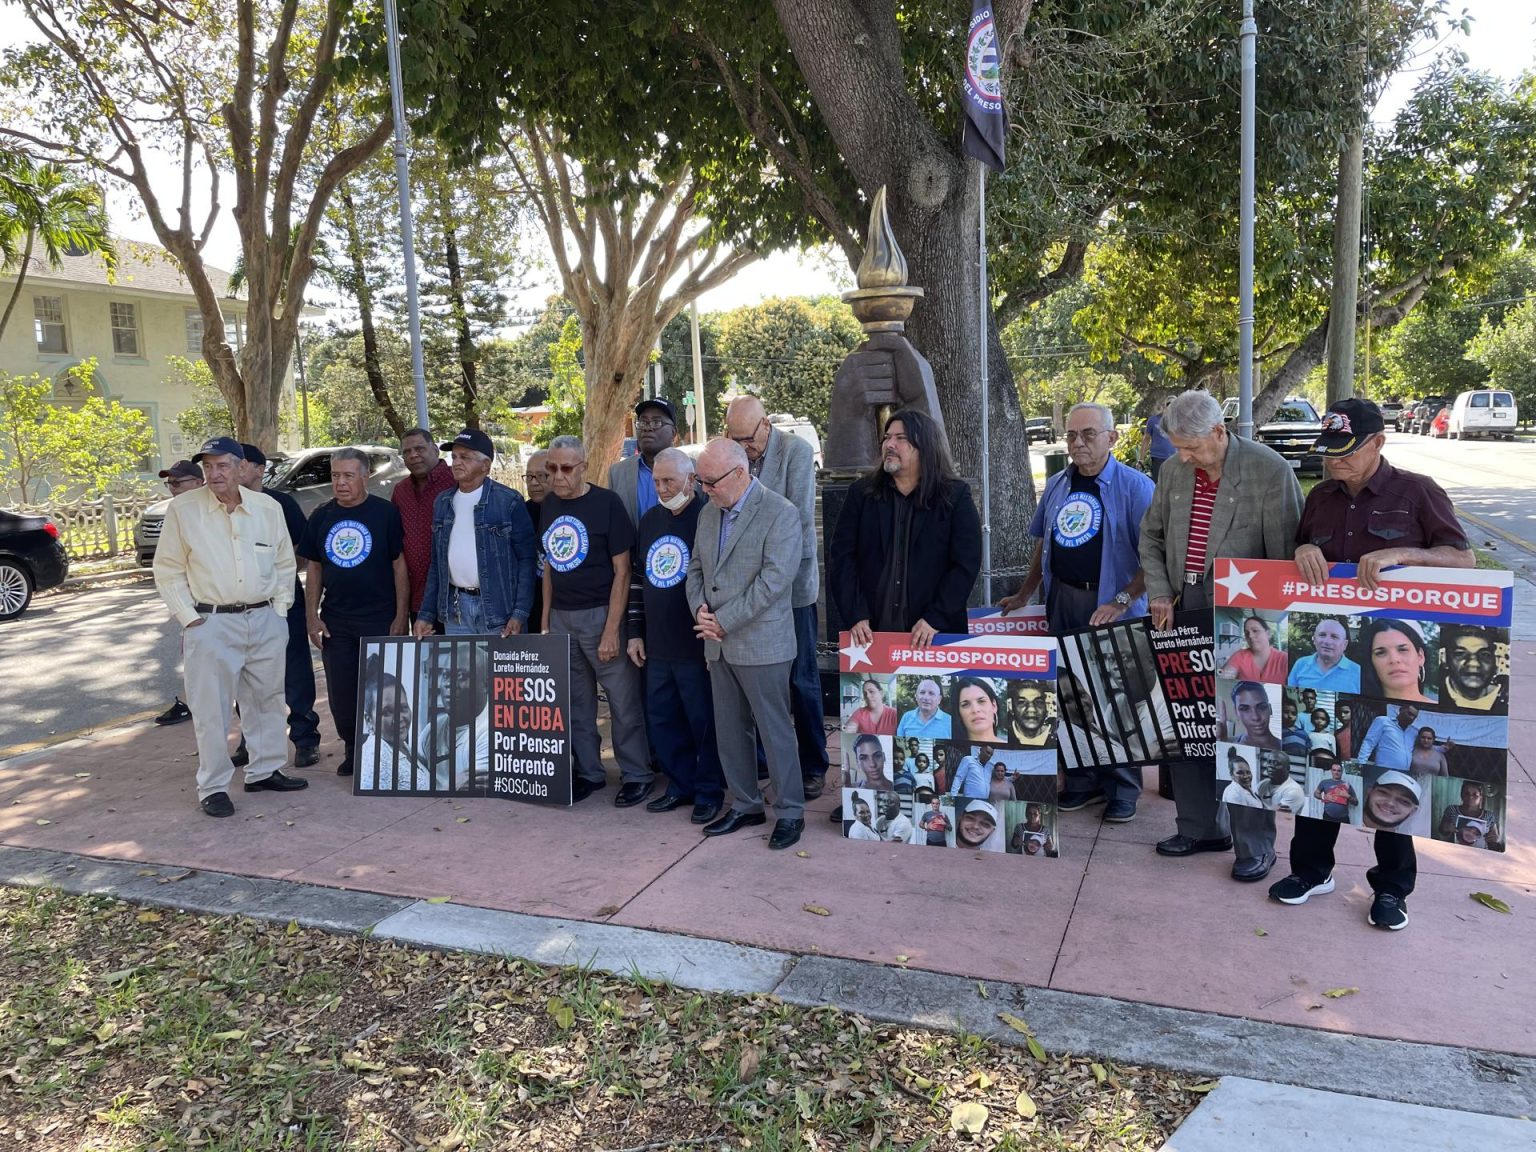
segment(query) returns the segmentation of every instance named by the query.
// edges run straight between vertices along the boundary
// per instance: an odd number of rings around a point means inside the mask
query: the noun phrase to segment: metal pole
[[[1253,408],[1253,308],[1255,163],[1255,65],[1257,29],[1252,0],[1244,0],[1244,17],[1241,27],[1241,116],[1239,342],[1239,400],[1238,435],[1252,439],[1254,429]]]
[[[297,358],[296,369],[300,397],[302,420],[302,446],[307,450],[311,445],[310,421],[303,347],[302,342],[302,325],[296,322],[295,329],[295,337]]]
[[[409,170],[403,95],[400,73],[398,25],[395,0],[384,0],[388,60],[394,128],[394,151],[398,194],[408,320],[417,421],[421,427],[428,427],[426,389],[420,325],[417,279],[414,252]]]
[[[978,213],[979,323],[980,345],[982,474],[981,478],[982,498],[981,516],[982,534],[982,566],[984,599],[986,604],[993,604],[993,580],[991,540],[990,415],[990,395],[988,362],[989,300],[987,284],[985,201],[986,164],[977,163],[978,177]]]
[[[706,443],[708,438],[705,400],[703,382],[700,329],[698,318],[697,300],[690,302],[690,332],[692,363],[692,377],[695,400],[696,424],[695,442],[699,444]]]

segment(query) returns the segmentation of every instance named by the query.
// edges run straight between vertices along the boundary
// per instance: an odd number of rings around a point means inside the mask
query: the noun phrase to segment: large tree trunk
[[[649,330],[648,317],[636,316],[632,310],[628,310],[599,324],[582,323],[586,399],[581,436],[588,453],[587,479],[591,482],[606,486],[608,467],[619,458],[625,421],[639,392],[655,337]]]
[[[983,397],[980,379],[979,310],[976,270],[977,164],[960,159],[952,141],[940,139],[907,88],[898,29],[890,10],[853,0],[773,0],[779,20],[822,117],[855,179],[868,196],[884,185],[892,227],[909,264],[910,282],[926,291],[907,327],[912,342],[931,362],[956,464],[962,474],[980,482],[982,450],[979,436],[956,434],[958,429],[979,429]],[[991,527],[994,596],[1011,590],[1024,572],[1030,550],[1027,527],[1035,502],[1032,472],[1016,388],[988,307],[988,339],[991,452]],[[1016,24],[999,19],[999,43]],[[1015,19],[1019,28],[1027,15],[1027,3]]]

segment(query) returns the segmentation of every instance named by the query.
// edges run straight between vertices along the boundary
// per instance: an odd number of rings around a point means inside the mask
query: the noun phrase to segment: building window
[[[62,297],[38,296],[34,298],[34,325],[37,351],[44,353],[68,353]]]
[[[136,305],[131,303],[120,303],[114,302],[109,305],[111,322],[113,350],[115,355],[137,357],[141,355]]]
[[[185,314],[186,349],[189,354],[200,356],[202,352],[202,343],[204,332],[203,318],[200,311],[195,309],[187,309]]]

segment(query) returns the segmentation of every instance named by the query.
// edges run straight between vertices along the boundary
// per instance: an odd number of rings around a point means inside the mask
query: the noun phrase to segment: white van
[[[786,434],[793,435],[806,441],[812,449],[815,467],[819,469],[823,466],[822,446],[819,434],[813,423],[806,418],[786,413],[778,413],[768,416],[771,425]]]
[[[1484,389],[1460,394],[1455,399],[1448,422],[1448,438],[1453,439],[1467,439],[1479,437],[1513,437],[1518,420],[1516,402],[1511,392],[1497,389]]]

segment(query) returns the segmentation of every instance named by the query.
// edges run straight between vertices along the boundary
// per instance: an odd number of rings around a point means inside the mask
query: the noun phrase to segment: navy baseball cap
[[[481,453],[489,459],[494,459],[495,449],[490,437],[482,430],[467,428],[462,431],[450,442],[443,443],[440,447],[442,451],[450,451],[456,444]]]
[[[643,399],[636,404],[633,410],[635,416],[637,417],[648,408],[656,408],[663,412],[671,423],[676,424],[675,412],[670,402],[662,397]]]
[[[169,468],[161,470],[158,474],[161,479],[186,478],[201,480],[204,478],[202,469],[199,465],[189,460],[177,460]]]
[[[244,449],[240,443],[231,437],[214,437],[205,441],[193,457],[193,461],[200,463],[204,457],[212,455],[230,455],[241,460],[245,459]]]
[[[244,458],[247,462],[264,467],[267,463],[267,459],[262,451],[256,445],[252,444],[242,443],[241,446],[244,454]]]
[[[1379,407],[1372,401],[1356,398],[1336,402],[1329,408],[1322,421],[1322,431],[1313,449],[1322,456],[1336,458],[1347,457],[1360,449],[1371,436],[1384,431],[1384,421]]]

